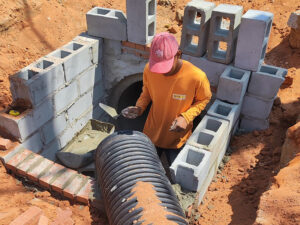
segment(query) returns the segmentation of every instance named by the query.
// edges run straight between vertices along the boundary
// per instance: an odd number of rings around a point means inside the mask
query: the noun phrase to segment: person
[[[143,113],[151,101],[152,103],[149,113],[144,126],[143,132],[149,137],[156,147],[159,157],[165,152],[169,166],[173,162],[192,132],[192,126],[194,118],[198,116],[205,107],[211,98],[211,94],[210,85],[205,73],[201,70],[189,62],[181,59],[181,54],[178,43],[173,35],[166,32],[156,34],[151,44],[149,61],[144,68],[142,93],[138,99],[135,106],[130,106],[122,110],[122,115],[126,118],[133,119],[143,114]]]

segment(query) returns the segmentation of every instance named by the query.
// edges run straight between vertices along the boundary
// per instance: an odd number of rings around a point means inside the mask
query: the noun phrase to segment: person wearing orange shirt
[[[181,59],[181,53],[177,42],[174,36],[166,32],[163,32],[156,35],[153,40],[150,49],[149,63],[146,64],[143,75],[143,85],[142,92],[135,106],[130,106],[122,110],[122,115],[126,118],[133,119],[143,114],[143,113],[151,101],[152,103],[143,131],[151,140],[156,147],[159,157],[164,151],[170,166],[173,162],[192,132],[192,126],[194,118],[198,116],[205,107],[211,98],[210,84],[204,72],[189,62]]]

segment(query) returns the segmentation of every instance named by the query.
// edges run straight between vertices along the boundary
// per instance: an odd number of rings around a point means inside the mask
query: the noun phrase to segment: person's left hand
[[[180,132],[186,129],[187,125],[188,125],[187,122],[183,116],[178,116],[173,122],[171,127],[170,127],[169,131]]]

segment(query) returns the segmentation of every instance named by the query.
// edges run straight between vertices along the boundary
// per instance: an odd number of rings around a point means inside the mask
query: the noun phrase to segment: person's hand
[[[134,119],[138,117],[139,115],[140,117],[141,112],[141,108],[137,106],[130,106],[126,108],[121,111],[121,114],[126,118],[130,119]]]
[[[169,130],[172,131],[176,132],[180,132],[186,129],[186,128],[188,124],[184,117],[182,116],[177,117],[173,122],[172,125]]]

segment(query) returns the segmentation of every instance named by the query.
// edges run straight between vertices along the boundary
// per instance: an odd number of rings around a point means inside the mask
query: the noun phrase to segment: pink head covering
[[[174,57],[178,51],[179,48],[178,43],[173,35],[172,35],[167,32],[163,32],[156,35],[155,36],[152,42],[150,49],[149,67],[151,72],[160,73],[166,73],[170,71],[173,65],[174,61]]]

